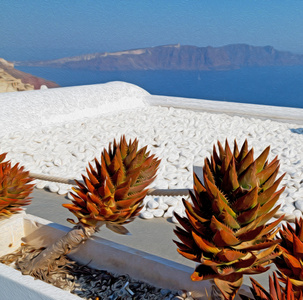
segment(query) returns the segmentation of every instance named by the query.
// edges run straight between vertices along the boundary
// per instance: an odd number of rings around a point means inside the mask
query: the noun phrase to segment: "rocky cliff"
[[[125,70],[219,70],[234,69],[243,67],[254,66],[303,65],[303,55],[297,55],[289,52],[277,51],[272,46],[261,47],[257,47],[244,44],[236,44],[219,47],[202,47],[173,45],[163,46],[109,53],[98,53],[47,61],[27,62],[18,62],[19,65],[34,66],[42,66],[66,68],[88,69],[104,71]]]
[[[34,86],[30,84],[26,84],[22,83],[21,79],[17,79],[6,72],[2,69],[0,67],[0,92],[7,92],[18,91],[33,90],[34,88]]]
[[[49,88],[59,87],[59,85],[54,82],[38,77],[32,75],[15,69],[13,63],[9,62],[2,58],[0,58],[0,92],[19,91],[38,89],[40,89],[41,85],[45,85]]]

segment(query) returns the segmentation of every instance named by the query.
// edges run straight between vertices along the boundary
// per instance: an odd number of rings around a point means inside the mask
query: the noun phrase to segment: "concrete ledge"
[[[237,116],[262,119],[270,119],[275,121],[299,124],[303,124],[303,109],[297,108],[282,107],[274,106],[250,104],[238,103],[234,102],[216,101],[198,99],[164,96],[148,95],[144,97],[150,105],[180,108],[213,113],[224,113],[233,116]]]
[[[1,234],[0,243],[0,256],[13,252],[19,248],[21,244],[21,239],[24,235],[23,223],[23,219],[25,215],[25,214],[24,210],[20,213],[11,215],[9,218],[3,217],[0,218],[0,230]]]
[[[0,263],[0,283],[1,289],[0,296],[0,300],[24,299],[37,300],[56,300],[60,299],[73,300],[83,299],[68,292],[39,280],[37,280],[30,276],[23,275],[18,271],[6,265]],[[25,235],[24,224],[25,224],[24,219],[26,215],[24,211],[21,213],[17,214],[5,219],[0,222],[1,235],[0,240],[0,254],[1,256],[12,252],[21,246],[22,239]]]
[[[98,237],[94,237],[81,246],[75,251],[71,252],[69,256],[79,262],[95,268],[105,269],[113,273],[124,274],[129,274],[132,278],[144,281],[156,286],[176,290],[185,290],[193,292],[193,296],[198,298],[205,296],[205,287],[209,292],[211,285],[209,281],[194,282],[189,279],[193,269],[188,267],[135,249],[109,241]],[[68,232],[70,228],[30,215],[26,215],[24,219],[25,242],[36,247],[47,246]]]
[[[192,292],[192,296],[198,299],[207,299],[205,293],[205,288],[210,294],[211,286],[211,281],[192,282],[190,278],[193,270],[189,267],[132,248],[109,241],[98,237],[95,237],[88,241],[70,254],[71,258],[79,262],[98,269],[105,269],[113,273],[123,274],[127,274],[136,279],[141,280],[162,288],[166,288],[174,290],[186,290]],[[25,242],[35,246],[46,246],[65,234],[70,228],[30,215],[27,215],[24,220],[24,225],[26,237]],[[241,293],[247,294],[249,290],[247,286],[241,286]]]
[[[56,300],[60,299],[69,300],[78,300],[83,299],[66,291],[60,289],[44,282],[39,280],[36,280],[32,277],[23,275],[18,271],[6,265],[0,264],[0,273],[1,293],[0,300],[26,299],[35,300]]]
[[[81,263],[86,264],[94,268],[105,269],[113,273],[130,275],[133,279],[138,279],[159,287],[175,290],[186,290],[192,292],[192,296],[196,299],[207,299],[205,291],[210,295],[212,285],[210,281],[206,281],[194,282],[189,279],[193,269],[172,261],[97,237],[95,237],[84,244],[70,254],[71,258]],[[53,300],[62,299],[71,300],[82,299],[77,296],[29,276],[22,275],[20,272],[6,265],[0,264],[1,300],[21,299],[42,300]],[[23,241],[36,247],[47,246],[68,232],[71,228],[66,227],[32,215],[22,215],[24,222],[20,225],[19,231],[24,230],[24,236]],[[250,295],[249,288],[243,284],[240,290],[241,294]],[[238,296],[234,299],[240,299]]]

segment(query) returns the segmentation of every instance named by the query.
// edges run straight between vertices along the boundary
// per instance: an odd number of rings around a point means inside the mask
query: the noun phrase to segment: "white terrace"
[[[68,179],[81,178],[81,173],[85,173],[88,161],[100,156],[101,151],[115,138],[119,139],[124,133],[127,139],[139,138],[141,146],[145,145],[162,160],[157,178],[152,187],[160,189],[173,189],[192,188],[192,178],[193,166],[198,173],[205,157],[209,156],[215,143],[219,140],[223,144],[227,138],[232,148],[234,139],[241,145],[247,139],[250,147],[254,148],[256,157],[266,146],[271,145],[271,159],[278,154],[281,161],[280,173],[287,172],[281,184],[287,186],[284,196],[279,201],[283,212],[298,217],[302,215],[303,203],[303,109],[234,103],[152,95],[137,86],[122,82],[110,82],[112,83],[92,85],[0,94],[0,104],[2,108],[0,123],[0,152],[8,152],[8,158],[15,162],[19,162],[33,173],[62,177]],[[182,206],[180,201],[160,197],[160,203],[149,203],[147,212],[142,212],[141,217],[145,218],[160,217],[170,217],[175,209],[182,214]],[[70,190],[70,185],[44,181],[37,181],[37,188],[47,188],[54,193],[65,194]],[[157,208],[164,202],[169,202],[161,209]],[[167,206],[173,206],[169,211]],[[152,200],[147,197],[146,202]]]

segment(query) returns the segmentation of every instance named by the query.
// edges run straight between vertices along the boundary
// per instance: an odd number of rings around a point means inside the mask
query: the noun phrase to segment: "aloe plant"
[[[78,246],[89,238],[104,224],[109,228],[116,232],[123,234],[128,233],[127,229],[121,225],[133,221],[143,206],[143,200],[148,191],[147,187],[155,178],[160,161],[148,152],[146,146],[138,150],[138,140],[131,141],[127,143],[124,135],[118,144],[115,140],[112,146],[110,143],[108,151],[104,149],[101,155],[101,163],[95,158],[95,168],[90,163],[87,169],[87,176],[82,175],[83,179],[83,183],[77,181],[78,187],[73,188],[74,193],[72,195],[74,199],[71,204],[63,204],[63,206],[71,211],[78,218],[77,223],[73,220],[67,219],[75,225],[70,232],[38,254],[34,252],[30,253],[25,257],[18,259],[16,264],[23,274],[31,274],[39,277],[44,277],[55,262],[62,256]]]
[[[303,218],[295,220],[295,228],[289,222],[287,225],[283,225],[279,233],[282,240],[278,247],[280,248],[281,255],[275,258],[274,262],[279,271],[278,272],[280,281],[284,283],[288,280],[292,283],[294,291],[297,296],[303,292]]]
[[[252,288],[250,288],[251,291],[253,295],[253,298],[244,295],[240,295],[241,299],[244,300],[303,300],[303,296],[301,292],[296,295],[293,289],[293,286],[290,279],[288,278],[287,277],[285,289],[280,284],[277,276],[274,272],[273,277],[269,276],[269,293],[262,285],[252,278],[250,278],[252,284]]]
[[[22,207],[27,205],[31,203],[31,199],[30,195],[33,190],[34,184],[29,184],[34,179],[29,176],[29,172],[24,170],[24,166],[20,166],[19,163],[14,165],[9,161],[5,161],[7,153],[2,153],[4,154],[0,154],[0,216],[9,217],[13,214],[17,213],[22,211]]]
[[[256,274],[265,272],[269,269],[269,265],[281,252],[277,245],[282,239],[273,240],[277,232],[276,227],[284,216],[271,223],[266,224],[275,214],[280,206],[274,207],[284,188],[276,191],[284,175],[276,179],[279,169],[279,162],[277,157],[269,163],[267,159],[270,148],[266,148],[258,158],[254,160],[253,148],[249,150],[247,141],[245,141],[240,151],[235,140],[233,153],[226,140],[225,150],[218,141],[219,154],[214,145],[212,157],[205,159],[203,170],[203,184],[194,172],[194,193],[190,192],[191,202],[183,199],[186,213],[186,218],[175,214],[180,224],[174,231],[180,241],[174,241],[178,247],[178,252],[186,258],[199,263],[191,277],[193,281],[213,279],[216,286],[221,292],[225,299],[233,299],[242,283],[244,274]]]

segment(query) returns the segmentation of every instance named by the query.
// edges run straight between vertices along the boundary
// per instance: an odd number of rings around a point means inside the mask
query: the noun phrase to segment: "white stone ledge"
[[[18,271],[6,265],[0,264],[0,284],[1,288],[0,297],[1,300],[27,299],[34,300],[56,300],[60,299],[69,300],[79,300],[83,298],[81,298],[68,292],[58,288],[39,280],[37,280],[30,276],[23,275]]]
[[[117,274],[129,274],[132,278],[144,281],[159,287],[175,290],[183,290],[193,291],[193,295],[198,298],[204,295],[206,287],[209,291],[210,285],[209,281],[194,282],[189,279],[193,269],[186,266],[147,253],[142,251],[119,244],[98,237],[94,237],[80,246],[76,251],[71,252],[70,256],[77,261],[94,268],[104,269]],[[37,247],[46,246],[65,234],[70,228],[30,215],[27,215],[24,220],[25,235],[26,237],[25,242]]]
[[[275,121],[299,124],[303,124],[303,109],[297,108],[284,107],[264,105],[251,104],[231,102],[196,99],[166,96],[148,95],[144,97],[150,105],[159,106],[172,107],[212,113],[223,113],[234,116],[263,119],[270,119]]]
[[[192,268],[174,262],[151,254],[110,241],[97,237],[93,237],[77,248],[77,250],[71,252],[70,256],[77,261],[84,264],[95,268],[108,270],[110,272],[120,274],[127,274],[135,279],[144,281],[156,286],[168,289],[177,290],[186,290],[192,292],[192,296],[198,299],[205,299],[205,288],[210,294],[211,285],[211,281],[203,281],[195,282],[191,281],[190,276],[192,273]],[[26,215],[24,221],[25,234],[26,236],[25,242],[37,247],[46,246],[65,234],[70,228],[30,215]],[[244,284],[241,288],[241,293],[248,293],[249,289]]]
[[[33,128],[46,127],[55,124],[81,120],[81,119],[97,117],[104,114],[116,113],[117,111],[128,110],[134,110],[135,108],[144,107],[147,105],[143,97],[150,94],[148,92],[135,85],[123,82],[110,82],[105,84],[99,84],[49,89],[18,92],[0,93],[0,100],[1,113],[0,126],[0,134],[16,131],[21,131]]]
[[[83,244],[69,255],[77,261],[95,268],[104,269],[117,274],[127,274],[134,278],[162,288],[176,290],[186,290],[192,292],[192,296],[196,299],[205,299],[205,289],[210,295],[211,285],[211,281],[192,282],[190,278],[192,272],[191,268],[157,256],[103,239],[98,237],[94,237]],[[21,299],[42,300],[55,300],[59,299],[72,300],[80,299],[79,297],[68,292],[55,287],[32,277],[23,275],[18,271],[6,265],[0,264],[1,300]],[[70,228],[66,227],[32,215],[25,215],[23,224],[24,236],[23,241],[33,246],[38,247],[46,246],[53,242],[68,232]],[[249,294],[249,288],[244,285],[241,288],[241,293]],[[237,295],[236,299],[240,299]]]

